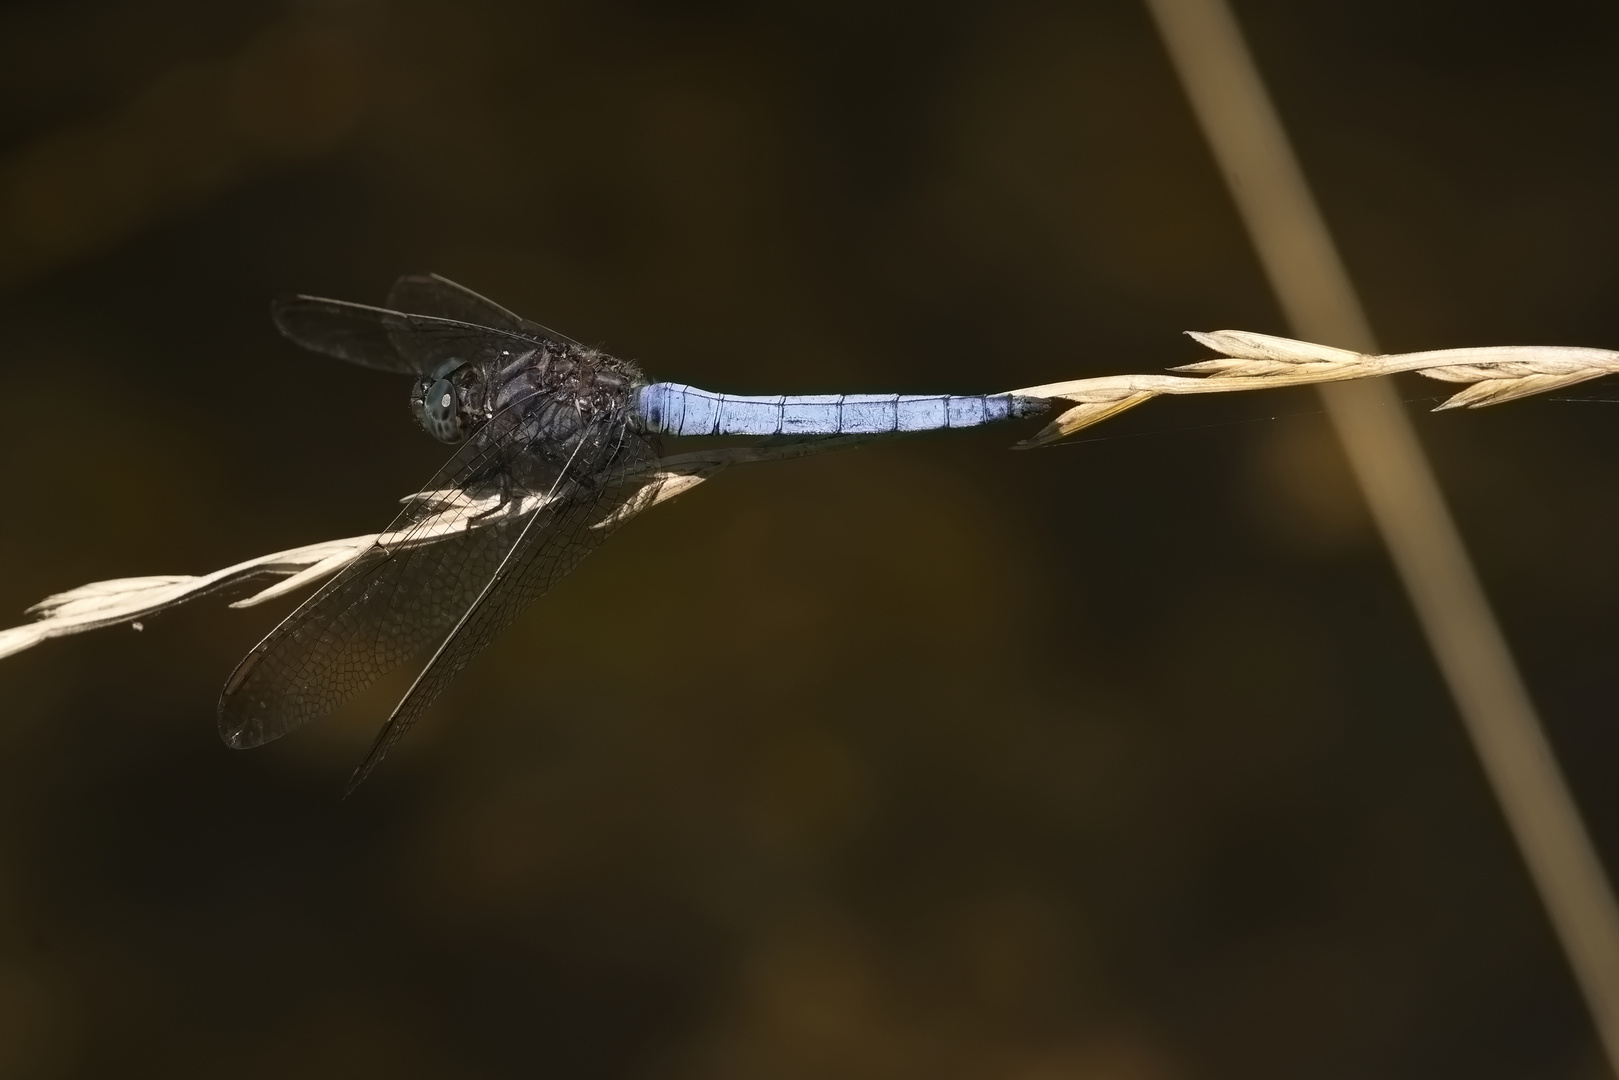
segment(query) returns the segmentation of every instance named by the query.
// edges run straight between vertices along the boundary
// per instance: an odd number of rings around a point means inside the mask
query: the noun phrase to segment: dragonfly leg
[[[494,515],[503,512],[511,500],[511,480],[510,473],[502,469],[498,474],[498,498],[495,506],[472,515],[470,520],[477,521]]]

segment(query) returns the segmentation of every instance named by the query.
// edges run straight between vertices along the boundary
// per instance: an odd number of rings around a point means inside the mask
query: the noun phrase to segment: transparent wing
[[[272,303],[272,319],[282,335],[304,348],[368,367],[413,374],[419,370],[397,352],[384,319],[397,313],[346,302],[299,295],[276,298]]]
[[[616,512],[639,491],[639,484],[630,482],[587,488],[575,484],[530,517],[519,532],[506,556],[462,617],[455,624],[383,726],[365,759],[352,775],[346,791],[352,792],[372,771],[398,739],[465,666],[526,609],[606,539],[627,517]]]
[[[640,490],[654,455],[651,446],[619,430],[620,449],[612,473],[576,480],[565,478],[546,496],[510,494],[500,520],[474,519],[489,501],[464,492],[423,492],[377,545],[291,615],[245,658],[227,683],[220,702],[220,735],[234,748],[260,745],[328,712],[390,670],[438,642],[440,646],[385,725],[349,787],[358,784],[455,675],[527,606],[563,577],[633,513],[621,512]],[[451,463],[434,482],[448,482],[469,463]]]
[[[324,298],[300,295],[276,299],[272,305],[272,317],[283,335],[305,348],[375,369],[419,375],[431,371],[440,361],[453,357],[472,364],[497,358],[500,354],[535,350],[547,340],[536,324],[533,330],[494,327],[430,314],[419,314]]]
[[[491,463],[497,448],[468,445],[438,472],[423,493],[411,501],[377,542],[285,619],[241,661],[226,684],[219,703],[219,731],[226,744],[239,748],[261,745],[323,715],[441,637],[470,604],[513,543],[520,525],[514,521],[476,523],[473,516],[490,508],[475,480]]]
[[[394,284],[387,299],[389,307],[402,311],[439,317],[579,346],[580,343],[545,326],[520,317],[492,301],[437,274],[413,274],[401,276]]]
[[[657,457],[653,444],[629,431],[619,416],[603,416],[578,433],[568,465],[548,461],[554,447],[532,444],[531,417],[543,398],[531,394],[498,413],[446,463],[372,547],[284,620],[237,665],[219,700],[220,737],[231,746],[258,746],[328,712],[409,657],[442,638],[474,605],[521,537],[531,534],[534,517],[574,491],[597,491],[613,477],[642,471]]]

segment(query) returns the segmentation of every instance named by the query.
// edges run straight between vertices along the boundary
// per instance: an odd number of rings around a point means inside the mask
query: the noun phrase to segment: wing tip
[[[367,754],[353,771],[346,782],[343,794],[344,799],[350,797],[380,763],[397,736],[393,734],[395,727],[394,720],[392,716],[384,724]]]
[[[268,741],[264,736],[262,724],[250,719],[245,721],[227,712],[227,702],[222,698],[217,721],[217,730],[222,741],[229,749],[242,750],[258,747]]]

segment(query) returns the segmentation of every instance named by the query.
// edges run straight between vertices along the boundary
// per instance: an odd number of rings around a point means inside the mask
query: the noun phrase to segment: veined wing
[[[387,306],[401,311],[440,317],[583,347],[580,343],[545,326],[518,316],[500,305],[439,275],[430,273],[404,275],[397,279],[389,294]]]
[[[272,317],[283,335],[305,348],[375,369],[418,375],[430,372],[440,361],[452,357],[471,363],[493,359],[505,352],[533,351],[544,343],[543,334],[487,326],[433,315],[419,314],[325,298],[300,295],[276,299],[272,305]]]
[[[388,308],[304,295],[279,298],[272,305],[272,317],[284,336],[306,348],[365,366],[412,374],[429,373],[440,361],[451,357],[475,363],[508,351],[531,349],[545,340],[578,346],[578,342],[540,324],[522,318],[482,296],[433,273],[401,276],[390,291]]]
[[[326,713],[441,637],[469,605],[512,545],[521,523],[504,519],[473,523],[473,515],[489,509],[467,485],[493,462],[500,448],[469,442],[438,472],[421,495],[411,500],[378,541],[286,618],[241,661],[227,682],[219,703],[219,731],[226,744],[242,749],[267,743]]]
[[[370,751],[350,779],[348,792],[362,782],[427,706],[479,652],[515,618],[650,501],[641,496],[657,460],[656,445],[629,429],[621,417],[599,422],[579,438],[573,456],[539,508],[519,527],[510,549],[445,637],[383,726]]]
[[[272,631],[238,666],[223,691],[218,714],[222,739],[235,748],[260,745],[328,712],[390,670],[438,642],[439,649],[388,722],[353,783],[358,782],[459,670],[523,609],[599,544],[625,516],[613,513],[637,492],[654,457],[652,446],[617,423],[601,425],[591,445],[611,451],[612,468],[592,475],[565,474],[549,492],[510,492],[504,509],[473,521],[491,508],[462,489],[466,480],[486,468],[493,450],[465,450],[448,464],[373,547]]]
[[[346,790],[351,793],[372,771],[389,750],[464,667],[529,606],[581,562],[631,515],[617,513],[635,496],[641,485],[632,479],[589,487],[571,482],[525,521],[506,556],[462,617],[456,622],[382,727],[365,759],[351,776]]]

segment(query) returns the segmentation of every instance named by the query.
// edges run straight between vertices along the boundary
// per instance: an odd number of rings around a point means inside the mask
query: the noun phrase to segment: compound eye
[[[460,403],[456,388],[449,379],[440,377],[428,390],[422,402],[422,420],[425,430],[435,438],[446,443],[457,443],[463,440],[466,434],[460,418]]]

